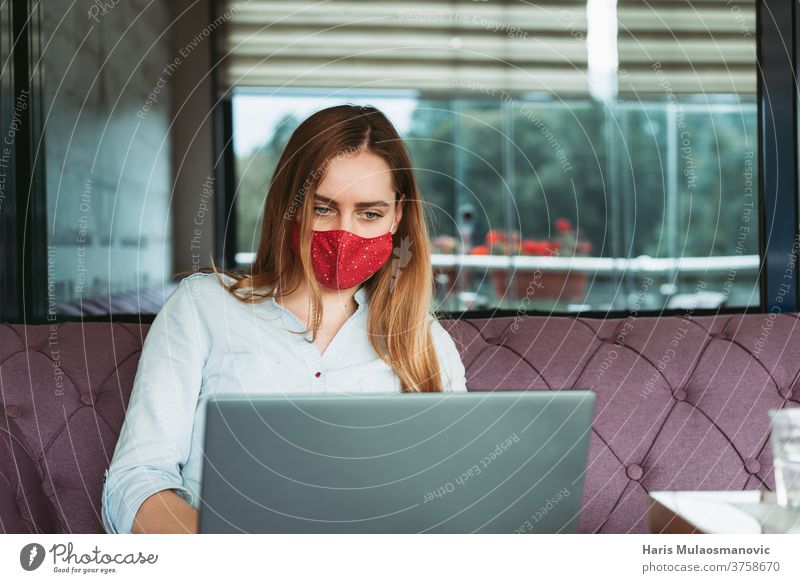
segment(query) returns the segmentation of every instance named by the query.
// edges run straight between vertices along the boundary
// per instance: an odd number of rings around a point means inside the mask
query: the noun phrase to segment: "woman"
[[[417,186],[405,146],[387,118],[375,108],[344,105],[318,111],[301,124],[292,135],[278,163],[267,194],[259,251],[249,274],[196,273],[182,280],[154,321],[145,340],[125,420],[110,466],[106,471],[102,500],[102,519],[107,532],[197,532],[205,408],[209,395],[224,393],[250,394],[342,393],[466,391],[465,370],[453,340],[429,311],[432,287],[429,241]]]

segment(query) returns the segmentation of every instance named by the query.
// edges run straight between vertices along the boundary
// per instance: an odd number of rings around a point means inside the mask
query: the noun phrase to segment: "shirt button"
[[[318,370],[315,374],[315,377],[319,377],[321,376],[321,372],[319,371]]]

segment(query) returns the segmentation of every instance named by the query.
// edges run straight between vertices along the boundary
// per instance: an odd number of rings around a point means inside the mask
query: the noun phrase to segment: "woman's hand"
[[[163,490],[152,495],[143,502],[137,513],[133,523],[131,533],[136,534],[149,534],[153,533],[172,534],[197,534],[199,525],[199,512],[182,498],[171,490]]]

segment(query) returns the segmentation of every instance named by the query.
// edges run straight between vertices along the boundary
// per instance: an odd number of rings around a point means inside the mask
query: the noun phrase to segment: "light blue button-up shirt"
[[[370,344],[367,330],[368,302],[363,286],[355,293],[358,309],[343,325],[321,356],[317,346],[291,330],[302,331],[306,328],[296,315],[270,298],[252,306],[236,300],[219,284],[214,274],[198,273],[182,280],[154,320],[145,340],[125,418],[110,466],[105,471],[101,508],[102,523],[108,533],[130,533],[136,512],[148,496],[170,488],[199,510],[206,400],[213,394],[308,394],[400,392],[400,380],[392,368],[377,356]],[[466,391],[465,369],[453,339],[433,316],[429,314],[432,337],[441,368],[442,387],[447,391]]]

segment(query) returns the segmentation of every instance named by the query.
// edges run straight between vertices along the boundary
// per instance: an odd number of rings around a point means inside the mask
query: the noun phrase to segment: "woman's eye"
[[[314,210],[318,215],[325,216],[328,214],[326,211],[332,210],[328,207],[321,207],[317,206],[313,208],[315,209]]]
[[[382,216],[378,213],[370,211],[366,211],[364,214],[365,218],[367,218],[367,220],[373,221],[378,219]],[[372,217],[368,216],[366,215],[372,215]]]

